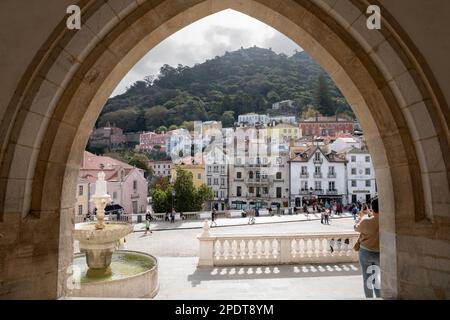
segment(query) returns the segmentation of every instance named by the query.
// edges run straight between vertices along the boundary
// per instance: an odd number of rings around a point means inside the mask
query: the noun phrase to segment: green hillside
[[[98,122],[99,126],[109,123],[114,124],[128,132],[146,130],[154,130],[161,126],[182,125],[185,121],[202,120],[222,120],[226,126],[231,124],[238,114],[250,112],[267,113],[275,113],[271,108],[273,102],[290,99],[295,101],[295,107],[290,110],[281,110],[276,113],[298,115],[305,111],[312,105],[323,115],[333,115],[337,112],[351,116],[353,114],[345,99],[325,72],[304,52],[298,52],[290,56],[276,53],[269,49],[254,47],[227,53],[191,67],[179,65],[175,67],[164,65],[160,70],[160,74],[156,77],[151,76],[130,86],[125,93],[109,99],[102,112]]]

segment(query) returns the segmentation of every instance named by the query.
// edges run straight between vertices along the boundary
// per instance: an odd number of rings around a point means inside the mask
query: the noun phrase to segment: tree
[[[145,115],[145,126],[147,130],[153,130],[157,128],[162,125],[166,124],[168,120],[169,110],[162,106],[155,106],[146,111],[144,117]]]
[[[163,126],[158,127],[155,131],[155,132],[159,134],[163,132],[167,132],[168,131],[167,127]]]
[[[234,117],[234,112],[232,111],[225,111],[220,120],[221,121],[224,128],[231,127],[235,126],[234,125],[235,120]]]
[[[177,130],[178,128],[178,126],[173,124],[168,128],[168,132],[169,131]]]
[[[196,188],[195,194],[194,211],[200,211],[205,203],[210,201],[214,199],[214,193],[211,187],[209,187],[204,184],[202,184],[197,190]]]
[[[194,207],[196,190],[193,181],[193,176],[191,172],[178,168],[177,170],[176,179],[174,187],[176,194],[175,204],[177,211],[182,211],[186,212],[193,211]]]
[[[325,115],[334,115],[334,110],[333,101],[332,101],[329,87],[324,76],[320,75],[316,81],[316,85],[314,91],[314,100],[317,107],[320,112]]]
[[[152,207],[154,211],[154,212],[159,213],[166,212],[167,208],[168,208],[169,204],[168,204],[166,192],[161,189],[157,187],[153,190],[152,195]]]
[[[151,177],[153,174],[153,170],[148,164],[148,159],[146,155],[139,153],[135,153],[127,163],[138,168],[144,170],[145,175],[146,179],[148,177],[152,178]]]

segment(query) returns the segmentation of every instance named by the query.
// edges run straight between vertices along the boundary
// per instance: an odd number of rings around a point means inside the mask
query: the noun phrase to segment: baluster
[[[223,259],[221,260],[225,259],[226,255],[225,254],[225,244],[226,240],[220,240],[220,259]]]
[[[236,240],[236,259],[241,259],[241,240]]]
[[[216,258],[216,260],[220,258],[220,240],[216,240],[215,242],[214,240],[214,247],[213,256],[215,260]]]
[[[247,244],[248,252],[248,257],[249,259],[253,259],[254,257],[254,241],[252,240],[248,240]]]
[[[266,240],[266,257],[267,259],[271,259],[272,257],[272,245],[270,240]]]
[[[243,258],[244,260],[248,260],[249,259],[249,255],[248,240],[246,239],[244,240],[243,241],[244,247]]]
[[[296,240],[295,238],[290,241],[291,257],[293,258],[297,258],[297,238]]]
[[[261,258],[263,254],[262,251],[262,246],[263,248],[261,240],[257,240],[255,246],[255,250],[256,248],[255,252],[256,258],[260,259]]]
[[[299,254],[300,258],[303,258],[305,255],[305,250],[306,252],[305,247],[306,247],[305,240],[302,238],[301,237],[298,241],[299,245]]]

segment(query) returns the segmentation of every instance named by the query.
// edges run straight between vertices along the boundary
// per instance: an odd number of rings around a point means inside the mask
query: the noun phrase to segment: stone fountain
[[[78,270],[76,275],[79,285],[69,290],[69,296],[86,297],[146,298],[155,296],[159,289],[156,258],[145,253],[123,250],[116,250],[119,240],[133,232],[133,225],[128,223],[105,221],[105,208],[112,198],[107,193],[107,183],[105,179],[105,174],[102,169],[98,174],[95,193],[92,197],[92,201],[97,209],[95,222],[81,223],[75,225],[74,234],[74,239],[79,241],[80,253],[74,256],[74,270]]]

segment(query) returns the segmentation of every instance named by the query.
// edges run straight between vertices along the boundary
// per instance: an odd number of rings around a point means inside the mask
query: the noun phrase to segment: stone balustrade
[[[198,236],[200,243],[200,249],[198,266],[207,266],[271,265],[290,264],[331,263],[346,263],[358,261],[358,257],[357,252],[352,249],[358,238],[358,233],[354,232],[333,232],[311,233],[285,234],[269,234],[235,235],[231,234],[221,235],[215,235],[210,233],[209,226],[205,221],[202,234]],[[330,244],[334,244],[332,251]]]

